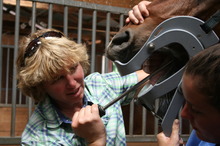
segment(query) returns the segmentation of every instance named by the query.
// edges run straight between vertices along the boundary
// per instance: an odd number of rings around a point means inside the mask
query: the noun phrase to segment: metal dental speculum
[[[139,93],[137,97],[137,101],[146,108],[151,111],[154,111],[154,106],[155,100],[166,94],[174,89],[174,93],[172,97],[172,100],[165,114],[161,119],[161,125],[164,132],[166,136],[170,136],[171,133],[173,120],[176,118],[182,105],[184,100],[178,86],[181,82],[181,80],[185,64],[190,58],[199,52],[219,42],[219,39],[213,30],[208,33],[204,32],[201,26],[204,22],[197,18],[189,16],[178,16],[166,20],[156,27],[146,42],[136,55],[126,63],[122,63],[119,61],[115,61],[116,66],[121,75],[125,75],[141,69],[143,68],[145,62],[150,58],[152,54],[159,52],[166,52],[163,54],[167,55],[172,54],[173,58],[173,62],[181,65],[173,72],[162,79],[158,80],[153,83],[148,84],[142,86]]]

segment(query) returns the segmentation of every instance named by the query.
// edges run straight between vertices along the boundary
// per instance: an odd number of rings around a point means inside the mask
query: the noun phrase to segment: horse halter
[[[202,20],[191,16],[178,16],[170,18],[164,21],[155,28],[148,39],[136,55],[126,63],[123,63],[117,60],[114,62],[117,68],[121,75],[125,75],[136,71],[142,69],[143,64],[152,54],[160,49],[175,43],[182,47],[187,54],[189,58],[190,58],[199,52],[219,42],[219,38],[217,36],[214,31],[210,30],[207,32],[204,31],[201,26],[205,24]],[[162,120],[161,125],[164,132],[166,136],[170,136],[172,131],[172,125],[174,120],[178,115],[180,109],[184,103],[184,99],[181,90],[180,91],[181,80],[185,64],[180,69],[165,79],[150,86],[146,87],[142,87],[138,95],[137,102],[143,106],[148,110],[152,111],[153,109],[152,104],[154,104],[156,99],[157,99],[171,91],[174,90],[175,92],[170,103],[165,115]]]

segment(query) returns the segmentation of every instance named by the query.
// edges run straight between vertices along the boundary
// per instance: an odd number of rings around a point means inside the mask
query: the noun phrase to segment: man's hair
[[[197,88],[199,92],[200,92],[209,98],[211,98],[209,100],[212,105],[219,110],[220,110],[220,89],[219,91],[220,83],[220,43],[217,44],[206,49],[202,51],[198,54],[190,59],[186,66],[184,74],[193,76],[197,82],[196,83]]]
[[[87,51],[86,47],[82,44],[78,44],[64,36],[60,31],[52,29],[43,29],[45,30],[40,30],[35,33],[31,34],[28,36],[21,39],[19,49],[16,65],[17,65],[17,71],[18,87],[22,91],[24,95],[32,97],[35,99],[35,102],[39,102],[45,98],[45,93],[42,87],[43,82],[49,82],[54,80],[59,77],[61,71],[70,72],[70,67],[75,66],[79,63],[81,65],[85,74],[88,72],[89,67],[89,63]],[[36,52],[34,52],[32,56],[24,58],[24,55],[28,45],[32,42],[38,38],[38,43],[36,48]],[[48,32],[60,33],[63,35],[60,37],[55,37],[57,36],[49,37],[39,37]],[[35,44],[34,43],[33,48]]]

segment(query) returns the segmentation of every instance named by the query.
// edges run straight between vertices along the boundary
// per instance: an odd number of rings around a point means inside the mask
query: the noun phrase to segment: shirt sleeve
[[[138,82],[138,78],[136,73],[132,73],[128,75],[124,76],[119,76],[121,75],[117,72],[113,72],[109,73],[103,74],[98,73],[94,73],[86,77],[85,80],[86,88],[87,88],[89,93],[91,96],[92,97],[96,96],[97,99],[98,97],[98,103],[103,103],[101,102],[105,101],[104,105],[110,101],[111,101],[116,98],[123,93],[129,89],[133,86]],[[121,104],[129,103],[131,100],[134,94],[132,94],[132,93],[120,100]],[[94,99],[90,99],[93,100],[94,102]]]

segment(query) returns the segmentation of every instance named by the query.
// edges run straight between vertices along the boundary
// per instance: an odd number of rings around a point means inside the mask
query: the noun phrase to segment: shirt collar
[[[50,97],[47,96],[44,101],[43,101],[39,103],[37,108],[39,109],[39,114],[41,114],[42,118],[43,116],[46,121],[47,125],[47,127],[51,128],[55,128],[59,127],[62,123],[61,119],[59,118],[58,114],[54,109],[54,107],[50,98]]]
[[[67,123],[71,124],[72,122],[72,120],[68,118],[63,114],[60,112],[60,110],[53,105],[53,107],[57,113],[60,119],[63,123]],[[86,105],[91,105],[91,102],[89,101],[88,100],[85,95],[83,98],[83,107],[88,106]]]

